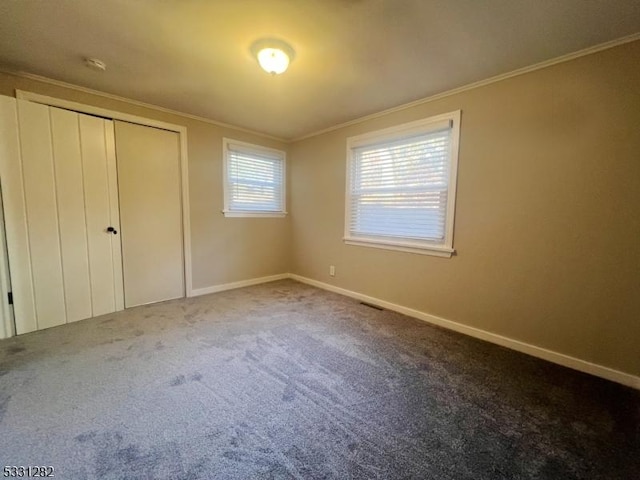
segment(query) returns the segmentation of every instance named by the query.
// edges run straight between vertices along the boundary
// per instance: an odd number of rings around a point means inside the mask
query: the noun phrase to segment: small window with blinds
[[[260,146],[254,145],[224,138],[223,142],[224,156],[224,170],[225,186],[224,191],[225,201],[224,214],[228,217],[281,217],[286,215],[285,208],[285,152]]]
[[[347,142],[348,151],[345,242],[349,244],[367,246],[449,257],[453,254],[453,229],[460,115],[458,111],[396,127],[349,138]]]

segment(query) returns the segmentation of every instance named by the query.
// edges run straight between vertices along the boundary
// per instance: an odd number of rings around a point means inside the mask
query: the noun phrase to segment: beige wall
[[[637,130],[640,123],[640,41],[565,63],[387,115],[287,146],[266,138],[196,120],[24,78],[0,74],[0,95],[13,95],[16,88],[186,126],[188,135],[194,289],[288,271],[632,374],[640,375],[640,137]],[[449,259],[346,245],[342,242],[344,217],[345,147],[346,137],[458,109],[462,111],[457,208],[454,246],[459,254]],[[247,219],[222,217],[222,140],[224,136],[289,151],[289,218]],[[337,265],[337,277],[328,277],[328,266]]]
[[[14,96],[16,89],[24,90],[185,126],[188,130],[189,177],[191,214],[191,237],[193,261],[193,288],[200,288],[264,276],[285,273],[289,270],[290,248],[290,237],[289,218],[225,218],[221,212],[223,208],[222,175],[222,137],[227,137],[280,149],[287,150],[287,145],[266,138],[232,129],[107,98],[20,77],[0,73],[0,95]]]
[[[636,42],[478,88],[295,143],[290,149],[293,256],[291,272],[639,376],[640,372],[640,42]],[[458,187],[454,246],[459,254],[449,259],[347,245],[342,242],[344,217],[346,137],[458,109],[462,110]],[[336,278],[327,275],[330,263],[337,267]]]

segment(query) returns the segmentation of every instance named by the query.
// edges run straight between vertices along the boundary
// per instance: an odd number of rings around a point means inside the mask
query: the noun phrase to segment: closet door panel
[[[14,315],[17,335],[37,330],[37,323],[32,276],[24,193],[22,161],[19,136],[17,107],[18,101],[12,97],[0,96],[0,179],[2,183],[2,191],[8,254],[11,271],[11,283],[14,299]]]
[[[106,121],[105,126],[106,152],[108,183],[110,207],[110,225],[114,227],[119,233],[116,235],[111,235],[111,250],[113,262],[114,294],[114,299],[116,311],[124,310],[124,297],[123,274],[120,216],[118,189],[117,168],[115,146],[114,121]]]
[[[24,191],[30,252],[38,330],[66,323],[66,312],[62,270],[57,208],[55,177],[51,139],[51,130],[48,107],[33,103],[24,102],[19,104],[20,143],[22,152]]]
[[[14,301],[16,333],[21,334],[124,309],[120,237],[106,231],[110,225],[119,230],[118,194],[113,122],[95,117],[26,101],[0,99],[0,141],[0,169],[6,213],[5,217]]]
[[[82,163],[83,168],[87,235],[89,256],[90,281],[93,310],[94,316],[116,311],[115,290],[112,248],[112,234],[107,232],[107,228],[111,226],[109,180],[107,165],[107,156],[105,129],[105,120],[85,115],[79,115]]]
[[[51,107],[50,112],[57,195],[65,297],[67,308],[67,321],[71,322],[92,317],[92,308],[89,267],[86,221],[85,216],[83,178],[78,119],[77,113]]]
[[[150,127],[116,121],[115,126],[122,238],[125,302],[127,307],[184,297],[184,267],[182,238],[181,183],[179,137],[177,133]]]

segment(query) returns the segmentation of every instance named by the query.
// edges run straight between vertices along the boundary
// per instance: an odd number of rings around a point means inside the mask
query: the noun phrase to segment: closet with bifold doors
[[[182,297],[185,293],[181,178],[179,133],[110,119],[9,97],[0,97],[0,177],[16,333],[21,334],[118,311],[128,307]]]

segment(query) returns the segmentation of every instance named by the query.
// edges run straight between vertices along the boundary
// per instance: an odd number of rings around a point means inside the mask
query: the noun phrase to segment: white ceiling
[[[640,31],[640,0],[0,0],[0,63],[6,68],[23,71],[290,139],[375,112],[628,35]],[[276,37],[288,41],[297,52],[288,72],[278,77],[263,73],[249,53],[250,44],[261,37]],[[98,57],[109,65],[105,74],[90,70],[82,64],[83,57]]]

